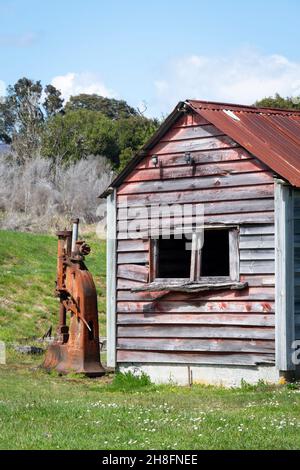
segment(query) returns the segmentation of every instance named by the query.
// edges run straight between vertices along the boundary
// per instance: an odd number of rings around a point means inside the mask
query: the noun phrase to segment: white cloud
[[[169,111],[177,102],[188,98],[192,99],[209,100],[247,104],[251,104],[263,97],[273,95],[277,92],[283,96],[300,96],[300,62],[294,62],[281,55],[263,55],[253,50],[245,49],[227,57],[215,57],[192,55],[177,59],[168,64],[164,76],[155,81],[156,99],[155,108],[161,112]]]
[[[112,90],[106,87],[102,81],[95,75],[90,73],[77,73],[71,72],[64,75],[54,77],[51,82],[53,86],[60,90],[63,96],[66,101],[72,96],[82,93],[92,94],[96,94],[107,97],[117,97],[116,93]]]

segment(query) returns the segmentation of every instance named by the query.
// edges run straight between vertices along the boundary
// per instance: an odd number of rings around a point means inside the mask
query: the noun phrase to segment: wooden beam
[[[276,365],[279,370],[284,372],[294,370],[295,366],[292,362],[292,342],[294,341],[295,333],[294,302],[294,271],[293,248],[293,188],[280,180],[275,180],[275,329],[276,335],[275,339],[276,347]]]
[[[156,280],[150,283],[135,287],[130,290],[133,292],[157,292],[161,291],[178,292],[191,292],[189,293],[217,290],[231,289],[232,290],[236,289],[238,290],[246,288],[249,284],[246,282],[242,282],[230,280],[224,280],[220,278],[206,278],[205,280],[191,281],[184,280],[180,281],[176,280],[168,280],[166,279]]]
[[[116,250],[116,189],[112,193],[107,196],[107,266],[106,271],[107,297],[106,301],[107,313],[107,367],[116,367],[116,263],[117,259]]]

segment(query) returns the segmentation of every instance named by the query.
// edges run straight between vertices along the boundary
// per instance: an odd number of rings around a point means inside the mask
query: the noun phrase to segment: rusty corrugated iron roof
[[[285,179],[294,186],[300,187],[300,111],[294,110],[283,110],[271,108],[261,108],[231,104],[209,102],[193,100],[186,100],[188,106],[233,139],[272,169],[276,173]]]
[[[264,163],[277,174],[288,181],[292,185],[300,188],[300,111],[289,109],[285,110],[273,108],[260,108],[252,106],[194,100],[188,100],[179,103],[150,139],[113,181],[108,189],[102,193],[100,197],[108,196],[112,187],[118,187],[135,166],[160,139],[169,129],[182,113],[189,109],[193,110],[230,137]]]

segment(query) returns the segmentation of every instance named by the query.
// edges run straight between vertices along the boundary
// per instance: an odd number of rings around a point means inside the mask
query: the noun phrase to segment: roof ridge
[[[296,115],[300,115],[300,110],[286,108],[260,107],[253,106],[249,105],[243,105],[235,103],[226,103],[220,102],[199,100],[187,99],[186,103],[193,105],[193,103],[196,104],[201,105],[201,108],[206,109],[212,109],[216,110],[232,108],[237,112],[244,112],[263,113],[268,114],[266,113],[277,114],[292,115],[292,114]]]

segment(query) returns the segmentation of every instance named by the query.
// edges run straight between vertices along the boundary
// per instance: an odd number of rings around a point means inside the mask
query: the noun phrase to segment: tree
[[[9,106],[8,107],[5,98],[1,98],[0,105],[0,142],[5,142],[3,143],[10,144],[12,141],[12,134],[14,126],[14,117],[12,111]]]
[[[262,107],[267,107],[285,109],[300,109],[300,97],[288,97],[284,98],[277,93],[276,92],[275,96],[269,96],[255,102],[255,106]]]
[[[54,87],[54,86],[50,84],[51,85],[46,85],[45,90],[44,89],[45,93],[46,96],[44,101],[43,104],[46,114],[48,118],[53,116],[59,112],[62,111],[63,106],[63,102],[64,100],[62,99],[61,92]]]
[[[156,119],[149,119],[140,115],[124,119],[120,119],[116,124],[118,143],[120,150],[120,157],[119,155],[120,165],[119,170],[123,169],[134,155],[146,142],[158,128],[160,122]]]
[[[40,81],[34,81],[24,77],[17,81],[14,85],[7,88],[7,96],[2,99],[0,110],[0,138],[6,142],[11,143],[13,148],[16,152],[20,161],[24,161],[35,156],[39,151],[41,143],[41,137],[45,121],[48,117],[53,115],[61,109],[63,100],[61,98],[60,92],[51,85],[47,85],[44,90],[46,97],[42,104],[43,88]]]
[[[104,156],[116,167],[122,169],[137,151],[153,133],[158,128],[158,121],[153,119],[148,119],[139,115],[131,117],[114,120],[110,119],[101,112],[84,109],[70,111],[63,114],[56,114],[53,118],[49,119],[45,128],[43,139],[42,154],[54,159],[59,158],[65,163],[77,161],[90,155],[99,155]]]
[[[137,110],[127,104],[127,102],[123,100],[118,100],[101,96],[96,94],[80,94],[71,97],[65,106],[65,112],[85,109],[86,110],[95,111],[100,112],[106,116],[110,119],[115,120],[136,116],[139,114]]]
[[[119,154],[120,152],[114,122],[101,113],[84,109],[70,111],[64,114],[57,114],[49,119],[43,135],[42,150],[42,154],[54,159],[59,158],[65,163],[77,161],[90,155],[99,155],[104,156],[117,166],[119,163]]]

